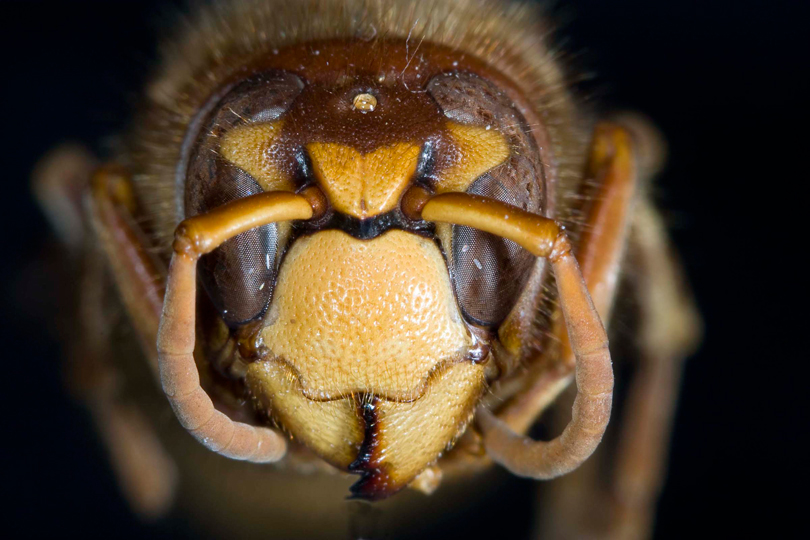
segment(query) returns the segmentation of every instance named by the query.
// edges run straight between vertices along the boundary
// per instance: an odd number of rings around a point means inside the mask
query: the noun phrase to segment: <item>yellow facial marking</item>
[[[274,297],[261,338],[272,354],[290,364],[300,376],[304,394],[313,399],[332,399],[352,393],[371,393],[396,399],[411,399],[422,394],[427,377],[435,367],[446,361],[463,358],[472,344],[470,335],[460,317],[443,257],[433,241],[403,231],[393,230],[372,240],[359,240],[337,230],[327,230],[297,240],[290,249],[280,270]]]
[[[270,154],[272,147],[278,140],[282,131],[283,121],[278,122],[238,127],[227,132],[220,147],[220,152],[223,157],[252,176],[265,191],[288,190],[292,188],[291,180],[277,168]]]
[[[261,361],[250,364],[247,372],[246,381],[252,393],[259,401],[264,409],[272,411],[276,419],[300,441],[317,454],[334,465],[345,469],[355,460],[364,436],[364,426],[361,418],[357,415],[355,402],[351,397],[330,401],[314,401],[306,398],[303,393],[297,376],[286,364],[270,361]]]
[[[414,401],[405,403],[380,399],[376,410],[378,415],[372,442],[371,466],[382,470],[395,489],[404,486],[436,459],[463,430],[469,421],[477,401],[486,386],[483,365],[469,362],[458,362],[438,369],[427,381],[428,389],[422,397]],[[248,368],[246,380],[251,392],[265,409],[273,411],[273,415],[294,437],[332,465],[345,469],[356,460],[365,435],[365,424],[358,412],[354,396],[328,401],[309,400],[303,393],[298,377],[286,363],[271,360],[252,363]]]
[[[488,171],[504,162],[509,156],[511,151],[506,139],[498,131],[480,126],[464,125],[448,121],[447,127],[452,137],[456,147],[458,157],[454,164],[443,171],[436,187],[438,193],[451,192],[465,192],[474,180]]]
[[[332,204],[337,211],[362,219],[384,213],[394,209],[416,170],[420,149],[417,145],[410,143],[400,143],[392,146],[382,147],[365,155],[350,147],[333,143],[312,143],[307,146],[316,178]]]
[[[484,369],[483,365],[466,362],[461,362],[448,367],[431,378],[428,391],[422,398],[410,403],[382,401],[378,407],[378,431],[376,452],[372,457],[375,466],[383,470],[395,486],[406,485],[435,460],[462,431],[471,418],[475,406],[485,387]]]
[[[395,208],[418,166],[420,147],[412,143],[401,143],[380,148],[368,154],[362,154],[353,148],[335,143],[310,143],[307,148],[313,163],[314,172],[320,185],[337,211],[362,219],[385,213]],[[453,141],[457,156],[453,164],[443,170],[436,188],[438,193],[466,191],[475,179],[504,162],[510,156],[510,148],[505,138],[497,130],[448,122],[447,128]],[[276,165],[271,154],[273,145],[279,140],[283,126],[283,120],[272,123],[238,127],[226,133],[219,151],[224,158],[253,176],[265,191],[293,189],[292,182]]]

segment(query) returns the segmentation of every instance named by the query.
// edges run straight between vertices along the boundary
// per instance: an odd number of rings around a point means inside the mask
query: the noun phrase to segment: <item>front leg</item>
[[[91,174],[96,167],[95,160],[81,147],[62,147],[46,157],[35,172],[33,188],[42,207],[76,262],[81,264],[81,279],[78,285],[78,317],[75,324],[67,368],[68,383],[89,410],[107,451],[121,490],[135,512],[145,517],[154,518],[164,514],[173,503],[177,480],[176,466],[165,450],[143,412],[124,398],[125,377],[114,360],[120,353],[113,345],[112,329],[117,323],[115,315],[120,307],[105,254],[98,246],[98,238],[112,238],[122,236],[122,229],[112,226],[124,219],[108,197],[110,193],[97,177],[93,206],[106,205],[108,219],[102,220],[96,215],[89,225],[82,212],[83,196],[89,192]],[[147,295],[152,301],[159,296],[160,290],[150,290]],[[140,328],[148,328],[157,322],[141,321]],[[142,340],[148,340],[150,336],[142,334]],[[130,248],[130,253],[140,252]]]
[[[93,234],[100,243],[119,293],[144,351],[156,376],[158,375],[156,343],[158,327],[163,304],[166,270],[164,263],[155,254],[145,234],[136,223],[134,216],[137,208],[131,181],[127,172],[117,166],[105,166],[96,170],[92,178],[89,202],[88,206]]]
[[[579,470],[551,484],[544,493],[539,538],[575,538],[636,539],[649,537],[654,523],[655,507],[664,479],[671,427],[684,359],[693,351],[700,337],[700,319],[676,257],[672,252],[662,219],[646,195],[637,202],[630,230],[626,265],[628,269],[625,281],[636,304],[637,326],[630,330],[635,333],[638,358],[626,394],[622,414],[614,420],[613,444],[603,448]]]
[[[640,362],[628,393],[625,415],[622,420],[612,492],[615,510],[611,523],[611,538],[643,538],[651,534],[656,503],[664,481],[672,422],[685,358],[696,348],[701,332],[700,318],[690,292],[685,288],[680,265],[670,249],[660,215],[646,199],[637,211],[631,238],[631,259],[638,270],[638,290],[640,317],[639,338]]]

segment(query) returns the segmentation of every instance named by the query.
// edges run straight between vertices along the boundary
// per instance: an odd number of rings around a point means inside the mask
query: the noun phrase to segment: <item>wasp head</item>
[[[424,222],[403,204],[414,193],[466,192],[493,198],[533,213],[545,213],[549,199],[541,128],[529,121],[518,91],[497,72],[470,59],[460,61],[452,50],[425,44],[416,56],[406,42],[343,40],[289,47],[259,61],[217,91],[190,126],[177,179],[183,187],[179,204],[185,217],[203,214],[233,200],[263,192],[280,191],[317,194],[318,210],[310,220],[268,224],[240,233],[200,260],[200,279],[219,317],[234,332],[249,326],[251,338],[241,343],[245,382],[256,404],[301,443],[335,467],[363,475],[352,491],[357,496],[376,499],[394,493],[431,464],[463,433],[489,381],[503,371],[503,356],[519,354],[527,313],[534,313],[545,264],[511,241],[467,227]]]

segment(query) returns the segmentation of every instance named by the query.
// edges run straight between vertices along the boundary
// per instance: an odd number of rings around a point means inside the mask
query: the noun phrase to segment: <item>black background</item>
[[[579,90],[608,110],[623,108],[641,111],[653,118],[670,142],[670,161],[657,190],[706,322],[703,346],[687,365],[675,430],[667,485],[660,503],[656,538],[675,538],[707,534],[723,537],[749,536],[754,530],[768,530],[770,536],[807,534],[807,346],[806,185],[808,181],[808,68],[810,3],[802,1],[723,1],[576,0],[559,3],[560,34],[574,68],[597,75]],[[148,528],[131,517],[117,491],[86,413],[62,390],[58,344],[41,317],[53,310],[53,284],[38,262],[48,247],[49,229],[29,193],[28,177],[36,159],[64,140],[78,140],[103,153],[107,139],[121,129],[155,55],[155,35],[165,26],[171,2],[1,1],[0,6],[0,111],[2,152],[0,211],[3,373],[3,500],[4,528],[23,536],[78,532],[115,537],[173,536],[183,532],[170,523]]]

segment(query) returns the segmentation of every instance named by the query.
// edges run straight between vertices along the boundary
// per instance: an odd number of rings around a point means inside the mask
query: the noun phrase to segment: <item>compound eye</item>
[[[185,177],[185,213],[187,217],[205,213],[230,201],[262,192],[262,187],[253,176],[223,156],[221,145],[227,133],[242,126],[272,123],[281,119],[303,86],[299,78],[283,71],[256,75],[235,86],[218,102],[195,134],[189,134],[194,140]],[[200,259],[199,268],[200,279],[213,304],[225,322],[232,327],[242,325],[263,315],[271,301],[280,249],[279,241],[284,235],[277,224],[269,224],[240,234],[228,240],[216,250]]]
[[[496,130],[505,137],[512,152],[504,162],[471,182],[465,192],[493,198],[531,212],[541,212],[543,207],[542,170],[540,153],[527,122],[504,92],[490,82],[476,75],[467,73],[447,73],[434,77],[428,85],[428,90],[449,120],[458,124],[478,126]],[[457,299],[465,317],[477,324],[493,327],[499,325],[506,317],[518,301],[530,277],[537,259],[524,249],[511,241],[466,226],[453,226],[448,261]]]
[[[465,315],[476,323],[486,326],[495,326],[504,320],[517,301],[530,276],[532,268],[537,259],[530,253],[512,241],[469,227],[454,225],[452,235],[451,263],[456,296]],[[488,197],[523,208],[529,206],[528,191],[509,189],[515,187],[501,181],[489,173],[474,182],[466,192]]]
[[[270,224],[247,231],[228,240],[216,250],[200,258],[199,269],[202,284],[225,322],[231,327],[244,324],[262,315],[270,302],[274,286],[279,234],[277,225]],[[227,192],[220,192],[205,201],[210,209],[229,201],[262,192],[260,186],[247,174],[237,169],[230,175]]]

